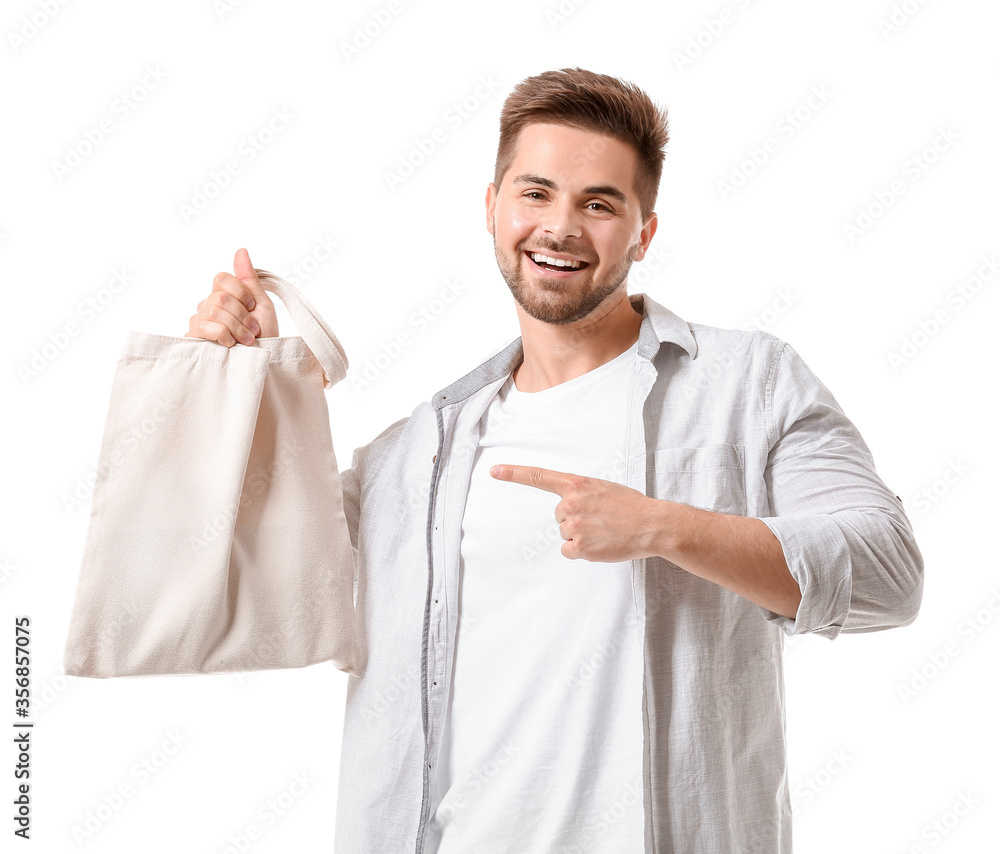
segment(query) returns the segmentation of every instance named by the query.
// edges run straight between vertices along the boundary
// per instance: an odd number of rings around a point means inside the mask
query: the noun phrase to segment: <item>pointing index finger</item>
[[[563,491],[573,478],[572,474],[532,466],[518,465],[495,465],[489,470],[494,479],[510,481],[539,488],[561,496]]]

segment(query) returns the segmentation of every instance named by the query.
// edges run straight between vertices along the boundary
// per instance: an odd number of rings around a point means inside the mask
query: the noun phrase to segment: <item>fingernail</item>
[[[255,320],[251,320],[249,327],[250,330],[255,336],[260,334],[261,329],[259,325]]]
[[[246,307],[248,311],[253,311],[255,307],[255,300],[251,297]]]
[[[254,336],[248,332],[244,337],[243,340],[245,344],[250,345],[254,343]]]

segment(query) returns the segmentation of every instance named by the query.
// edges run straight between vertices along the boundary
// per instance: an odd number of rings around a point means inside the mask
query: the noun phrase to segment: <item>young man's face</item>
[[[624,292],[626,277],[632,262],[643,258],[656,227],[655,213],[644,226],[634,184],[637,157],[632,147],[614,138],[567,126],[539,123],[526,125],[520,133],[513,162],[503,177],[499,190],[492,182],[487,191],[487,227],[493,238],[498,265],[517,303],[528,315],[547,323],[563,325],[585,318],[620,288]],[[535,252],[555,259],[580,261],[579,270],[567,266],[554,269],[531,258]]]

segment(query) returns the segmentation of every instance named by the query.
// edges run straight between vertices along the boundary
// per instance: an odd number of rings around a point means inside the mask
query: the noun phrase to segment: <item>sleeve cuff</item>
[[[813,633],[832,639],[839,635],[848,617],[852,590],[852,565],[849,545],[836,521],[829,515],[773,517],[761,519],[778,539],[791,574],[799,586],[802,598],[794,619],[773,612],[758,605],[765,619],[780,626],[787,635]]]

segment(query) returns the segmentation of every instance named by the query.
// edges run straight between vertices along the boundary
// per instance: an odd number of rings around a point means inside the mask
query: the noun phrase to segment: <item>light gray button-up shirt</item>
[[[789,345],[766,333],[726,330],[689,323],[641,293],[629,297],[642,315],[636,367],[628,378],[626,484],[653,497],[724,513],[760,517],[780,541],[789,569],[801,588],[802,600],[794,620],[776,614],[657,557],[632,560],[631,581],[643,643],[643,782],[646,854],[735,854],[741,852],[791,853],[791,809],[786,773],[782,650],[784,634],[862,632],[909,624],[915,619],[922,595],[923,562],[900,501],[876,474],[870,451],[835,400]],[[497,390],[524,357],[519,338],[353,453],[352,468],[342,473],[346,514],[355,553],[357,612],[364,671],[348,683],[335,838],[336,854],[422,854],[430,806],[430,784],[439,756],[455,647],[462,521],[481,417]],[[597,838],[585,843],[582,850],[602,851]]]

